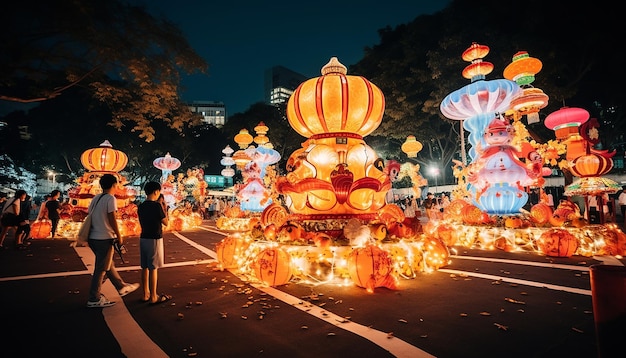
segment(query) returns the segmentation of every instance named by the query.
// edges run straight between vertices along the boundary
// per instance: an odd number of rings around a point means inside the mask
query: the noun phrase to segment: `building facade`
[[[284,103],[286,103],[291,95],[300,84],[308,79],[303,75],[281,66],[275,66],[265,71],[265,78],[264,83],[265,91],[265,103],[273,105]]]
[[[200,114],[203,118],[203,123],[211,124],[219,128],[223,126],[227,120],[226,110],[223,102],[205,101],[194,101],[188,105],[192,112]]]

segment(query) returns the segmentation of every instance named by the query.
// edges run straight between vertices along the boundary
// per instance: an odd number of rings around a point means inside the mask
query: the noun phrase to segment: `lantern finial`
[[[347,68],[343,64],[338,61],[337,57],[332,57],[328,63],[322,68],[321,73],[322,75],[333,74],[341,74],[346,75],[347,73]]]

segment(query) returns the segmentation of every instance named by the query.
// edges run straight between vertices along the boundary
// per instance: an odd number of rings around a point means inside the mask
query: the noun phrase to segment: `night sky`
[[[164,0],[132,0],[131,3],[142,4],[157,17],[163,16],[180,27],[192,46],[209,64],[208,74],[184,77],[182,97],[185,101],[203,100],[224,102],[229,115],[244,112],[251,105],[264,100],[264,71],[276,65],[284,66],[309,78],[320,76],[321,67],[334,55],[347,67],[363,59],[365,47],[372,47],[379,43],[378,30],[387,26],[394,28],[398,25],[409,23],[421,14],[431,14],[444,8],[451,0],[390,0],[386,1],[354,0],[329,2],[313,1],[244,1]]]

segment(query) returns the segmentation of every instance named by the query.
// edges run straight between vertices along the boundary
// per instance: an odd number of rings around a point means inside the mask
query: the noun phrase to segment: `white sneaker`
[[[140,284],[138,283],[132,283],[134,284],[129,284],[125,285],[122,289],[121,288],[118,292],[121,297],[123,297],[136,290],[140,287]]]
[[[90,308],[101,308],[113,306],[117,302],[109,301],[103,294],[98,301],[88,301],[87,303],[87,307]]]

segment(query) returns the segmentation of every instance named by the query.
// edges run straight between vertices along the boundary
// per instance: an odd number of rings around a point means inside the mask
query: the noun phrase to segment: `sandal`
[[[154,305],[164,303],[171,300],[172,298],[172,296],[165,294],[160,294],[156,302],[150,302],[151,305]]]

